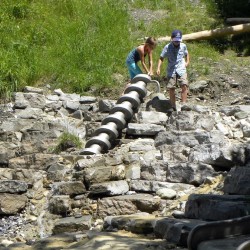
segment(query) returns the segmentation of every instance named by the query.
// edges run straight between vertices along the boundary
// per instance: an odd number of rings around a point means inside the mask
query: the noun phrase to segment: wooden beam
[[[220,28],[212,30],[207,30],[189,34],[183,35],[182,40],[183,38],[183,41],[202,40],[212,39],[214,38],[221,37],[234,34],[239,34],[247,32],[250,32],[250,23],[245,23],[247,24],[242,24],[233,26],[229,26],[224,28]],[[165,37],[160,37],[157,39],[159,42],[170,41],[171,39],[170,35]]]

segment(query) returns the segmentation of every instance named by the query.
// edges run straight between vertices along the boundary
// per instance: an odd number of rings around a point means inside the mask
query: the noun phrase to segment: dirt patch
[[[145,25],[147,25],[151,23],[153,21],[160,20],[168,15],[168,12],[164,10],[156,10],[156,11],[145,9],[133,9],[135,10],[130,10],[129,12],[132,18],[136,24],[139,24],[141,22]]]

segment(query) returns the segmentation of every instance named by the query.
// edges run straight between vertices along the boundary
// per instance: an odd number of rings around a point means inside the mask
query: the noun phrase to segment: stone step
[[[185,218],[204,220],[205,221],[214,221],[230,219],[240,217],[246,216],[250,214],[250,201],[249,196],[245,195],[223,195],[201,194],[191,194],[189,197],[187,202],[185,206]]]
[[[224,249],[236,250],[238,246],[250,239],[250,227],[248,226],[250,221],[250,216],[247,216],[233,219],[210,222],[200,220],[188,219],[178,219],[167,217],[159,217],[146,213],[137,213],[137,214],[117,216],[106,216],[104,224],[104,231],[111,231],[115,232],[119,230],[125,230],[132,233],[148,235],[152,234],[157,238],[164,239],[168,242],[184,248],[187,247],[191,250],[200,250],[211,249],[215,250]],[[241,248],[245,250],[249,248]],[[232,246],[229,249],[228,246]]]
[[[160,210],[163,206],[163,202],[160,197],[155,196],[148,194],[144,194],[142,193],[140,194],[122,195],[110,197],[106,197],[104,198],[99,200],[98,205],[98,216],[103,217],[111,215],[126,215],[133,214],[139,211],[143,212],[152,213]]]
[[[158,217],[151,214],[145,213],[137,213],[132,215],[112,216],[108,216],[105,218],[104,229],[106,231],[110,231],[125,230],[137,234],[142,234],[146,235],[153,234],[156,238],[160,239],[164,239],[168,242],[179,246],[186,247],[187,245],[187,239],[190,231],[198,225],[205,223],[204,221],[196,220],[182,219],[178,219],[167,217]]]

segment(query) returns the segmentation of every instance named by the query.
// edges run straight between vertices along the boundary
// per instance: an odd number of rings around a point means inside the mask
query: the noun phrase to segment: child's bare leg
[[[187,101],[187,97],[188,91],[187,85],[182,85],[181,88],[182,89],[181,94],[181,99],[182,103],[185,103]]]
[[[170,102],[173,108],[176,108],[176,99],[175,92],[175,88],[170,88],[169,90]]]

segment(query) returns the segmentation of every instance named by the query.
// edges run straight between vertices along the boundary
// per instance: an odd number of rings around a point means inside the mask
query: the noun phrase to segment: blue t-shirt
[[[134,48],[128,55],[126,61],[127,64],[136,63],[139,61],[140,61],[140,56],[138,50],[137,52],[137,48]]]
[[[187,56],[188,52],[187,47],[184,43],[180,43],[180,46],[176,47],[174,46],[172,42],[168,44],[163,48],[163,49],[160,56],[163,58],[167,58],[168,59],[167,76],[170,77],[175,76],[173,75],[177,74],[180,76],[181,76],[186,73],[185,60],[185,56]]]

